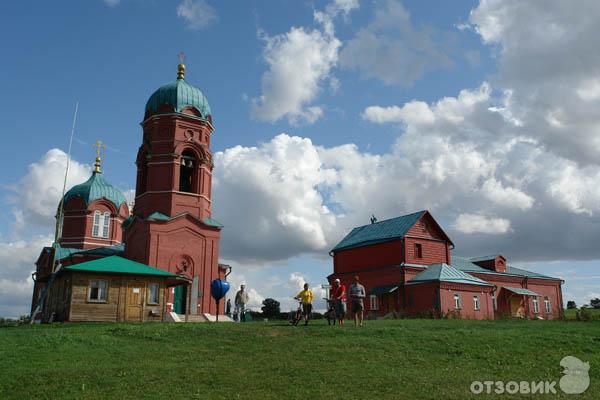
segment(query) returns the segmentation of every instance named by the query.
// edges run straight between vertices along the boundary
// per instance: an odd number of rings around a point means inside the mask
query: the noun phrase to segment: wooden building
[[[511,266],[502,255],[466,258],[452,255],[454,244],[429,212],[426,210],[354,228],[329,252],[333,259],[333,273],[329,277],[330,283],[338,277],[345,286],[351,283],[354,275],[358,275],[367,292],[365,308],[368,315],[377,316],[393,313],[417,316],[435,315],[474,319],[492,319],[506,317],[516,317],[538,319],[557,319],[563,316],[562,280]]]
[[[166,310],[165,294],[170,287],[190,284],[189,280],[172,273],[164,271],[117,256],[111,256],[64,267],[54,276],[54,281],[50,287],[44,312],[44,320],[69,322],[82,321],[113,322],[133,322],[162,321]]]

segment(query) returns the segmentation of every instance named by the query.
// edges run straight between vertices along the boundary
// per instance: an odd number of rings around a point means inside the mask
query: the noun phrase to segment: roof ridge
[[[414,212],[412,213],[399,216],[390,218],[372,223],[363,225],[355,228],[353,229],[360,228],[365,226],[369,226],[374,225],[393,220],[407,217],[426,212],[428,210],[420,210],[422,211]]]

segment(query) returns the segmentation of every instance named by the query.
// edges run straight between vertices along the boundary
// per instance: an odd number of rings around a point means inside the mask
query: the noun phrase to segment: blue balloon
[[[211,286],[211,294],[214,299],[218,301],[219,300],[225,296],[228,291],[230,287],[230,284],[226,281],[220,279],[216,279],[212,281]]]

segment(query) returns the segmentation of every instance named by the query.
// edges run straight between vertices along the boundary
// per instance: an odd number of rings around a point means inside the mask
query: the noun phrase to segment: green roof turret
[[[191,85],[185,81],[185,65],[181,62],[178,67],[177,79],[160,87],[151,95],[146,104],[145,111],[145,118],[158,113],[162,113],[161,108],[166,105],[172,109],[165,113],[171,112],[180,113],[187,107],[191,107],[197,110],[201,119],[208,120],[211,115],[211,110],[207,99],[199,89]]]

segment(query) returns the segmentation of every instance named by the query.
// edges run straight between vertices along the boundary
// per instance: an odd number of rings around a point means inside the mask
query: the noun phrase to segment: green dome
[[[90,178],[85,182],[71,188],[65,195],[63,200],[65,205],[71,198],[80,197],[87,205],[96,200],[103,198],[107,199],[115,205],[117,209],[124,203],[126,204],[126,200],[122,192],[117,189],[110,184],[102,177],[101,173],[94,172]]]
[[[185,107],[193,107],[199,112],[202,119],[208,119],[211,114],[210,107],[206,98],[199,89],[189,84],[183,79],[179,79],[162,86],[153,93],[148,100],[145,109],[146,116],[157,113],[161,106],[165,105],[169,105],[173,107],[173,111],[180,113]]]

